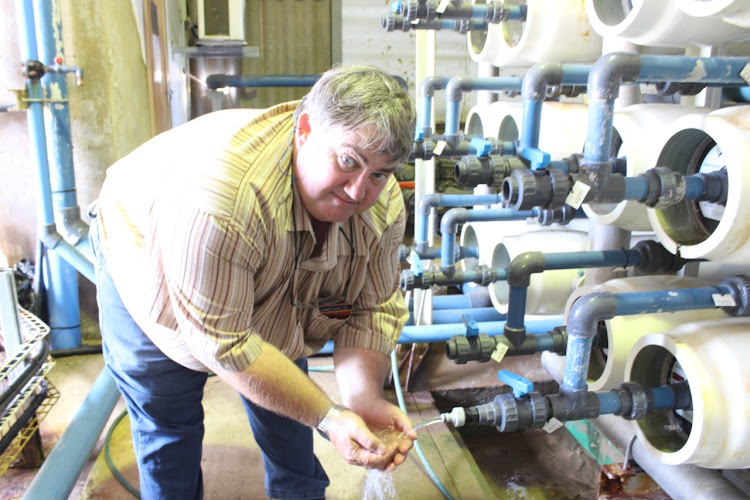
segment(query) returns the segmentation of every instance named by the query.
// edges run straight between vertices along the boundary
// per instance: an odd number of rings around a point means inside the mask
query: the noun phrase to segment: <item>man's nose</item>
[[[355,201],[361,201],[365,198],[367,189],[367,175],[356,175],[349,179],[349,180],[345,186],[345,191],[350,198]]]

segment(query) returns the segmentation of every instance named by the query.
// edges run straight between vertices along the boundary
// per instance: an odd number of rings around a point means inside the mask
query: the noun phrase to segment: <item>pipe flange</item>
[[[476,338],[477,342],[478,352],[478,361],[482,363],[489,362],[494,351],[496,347],[496,343],[494,339],[489,335],[485,333],[480,333]]]
[[[686,260],[677,255],[671,253],[659,243],[653,240],[642,240],[635,245],[634,249],[640,253],[640,263],[635,266],[638,271],[644,274],[654,274],[658,272],[675,272],[682,268],[686,262]]]
[[[430,1],[412,0],[404,3],[404,18],[410,23],[417,20],[424,21],[433,21],[436,17],[436,4]]]
[[[456,162],[454,169],[454,178],[456,182],[466,187],[476,187],[481,184],[487,184],[491,182],[493,177],[493,163],[489,157],[481,158],[471,155],[463,156],[460,161]]]
[[[524,210],[528,210],[535,206],[534,202],[537,192],[536,187],[536,180],[532,171],[528,169],[515,170],[503,181],[502,190],[502,194],[503,206],[517,211]]]
[[[493,269],[486,265],[482,265],[478,267],[474,270],[478,273],[479,280],[475,285],[482,286],[488,286],[496,281],[496,273]]]
[[[34,80],[38,80],[44,75],[46,71],[46,67],[39,61],[34,60],[30,60],[22,64],[22,72],[23,76],[29,79]]]
[[[446,355],[449,359],[454,360],[456,364],[465,364],[470,359],[471,347],[468,338],[463,335],[454,335],[446,344]]]
[[[530,426],[531,429],[536,429],[543,428],[547,421],[548,411],[546,398],[537,392],[528,393],[530,406],[531,407],[532,419]]]
[[[551,185],[552,194],[549,203],[542,208],[555,209],[563,207],[572,187],[572,184],[568,175],[557,169],[549,169],[548,174]]]
[[[742,316],[750,316],[750,277],[743,275],[735,275],[722,280],[721,285],[730,289],[730,293],[734,300],[736,306],[726,307],[720,307],[728,314],[735,317]]]
[[[408,270],[402,270],[400,278],[400,287],[405,291],[413,290],[415,285],[415,278],[412,272]]]
[[[656,167],[648,170],[645,174],[650,174],[657,177],[659,185],[658,197],[654,203],[652,196],[649,196],[646,205],[652,208],[661,209],[672,206],[684,200],[686,189],[686,182],[684,176],[680,173],[672,170],[668,167]]]
[[[628,420],[638,420],[644,418],[648,409],[648,397],[646,392],[640,384],[633,382],[627,382],[620,385],[619,387],[625,389],[630,395],[632,403],[632,407],[629,414],[624,414],[623,417]]]
[[[514,432],[518,429],[519,417],[517,402],[513,394],[509,393],[497,395],[495,399],[498,404],[499,404],[501,412],[501,424],[496,427],[500,432]]]

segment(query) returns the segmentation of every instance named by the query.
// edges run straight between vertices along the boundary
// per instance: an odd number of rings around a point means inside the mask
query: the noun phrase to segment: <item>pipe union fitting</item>
[[[721,307],[726,313],[736,317],[741,316],[750,316],[750,277],[743,275],[735,275],[722,280],[721,285],[730,289],[730,293],[734,300],[736,306],[730,307]]]

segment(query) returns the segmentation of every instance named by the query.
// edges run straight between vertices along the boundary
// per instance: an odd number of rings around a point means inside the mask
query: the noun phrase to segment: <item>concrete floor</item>
[[[204,400],[206,431],[203,460],[206,499],[263,499],[264,495],[262,462],[237,394],[219,379],[212,376],[207,383]],[[483,453],[481,468],[457,431],[438,423],[420,430],[420,445],[436,474],[454,498],[472,500],[491,498],[590,498],[591,484],[574,484],[581,492],[556,497],[519,488],[513,465],[514,447],[524,447],[516,451],[527,455],[533,447],[506,440],[512,448],[503,450],[502,471],[498,471],[491,453]],[[501,385],[496,378],[498,365],[494,363],[456,365],[446,359],[441,346],[436,345],[425,359],[409,393],[405,393],[410,417],[416,423],[439,414],[431,392]],[[100,354],[58,358],[48,377],[60,392],[60,398],[40,426],[44,449],[48,453],[69,423],[103,366]],[[361,499],[368,472],[364,469],[346,464],[328,442],[316,435],[316,453],[331,479],[327,494],[328,500],[346,500]],[[102,435],[88,464],[69,498],[113,500],[133,498],[111,473],[101,452],[104,440]],[[420,500],[437,499],[443,497],[413,451],[407,462],[392,474],[396,498]],[[134,462],[128,419],[124,417],[112,432],[111,457],[126,480],[138,487],[137,472]],[[0,499],[20,499],[34,477],[36,469],[11,468],[0,480]],[[503,366],[536,381],[549,379],[535,356],[508,359],[512,366]],[[334,400],[338,400],[338,390],[333,373],[314,372],[310,375]],[[311,358],[310,366],[325,366],[333,364],[330,357]],[[117,404],[104,433],[123,410],[121,399]],[[554,443],[559,448],[576,447],[577,443],[569,438]],[[580,478],[582,464],[567,472]],[[387,394],[395,403],[395,395],[392,391]],[[384,495],[376,498],[388,499],[392,496]],[[526,456],[525,461],[533,461],[533,457]]]

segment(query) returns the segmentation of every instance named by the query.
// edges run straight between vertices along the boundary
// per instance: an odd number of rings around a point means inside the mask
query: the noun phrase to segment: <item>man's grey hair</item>
[[[400,85],[397,80],[378,68],[370,65],[340,65],[326,71],[302,100],[294,114],[294,124],[298,123],[299,114],[304,111],[309,113],[313,123],[323,127],[340,126],[351,132],[357,132],[373,126],[374,133],[370,134],[368,144],[361,144],[362,148],[375,145],[377,154],[385,156],[395,163],[405,161],[411,153],[414,139],[415,121],[415,108],[410,96]]]

